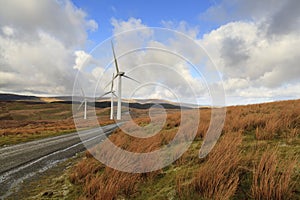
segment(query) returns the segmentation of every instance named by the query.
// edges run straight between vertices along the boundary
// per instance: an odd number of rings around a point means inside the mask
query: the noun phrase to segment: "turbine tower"
[[[84,92],[82,88],[81,89],[82,94],[84,98],[84,99],[79,106],[77,110],[79,110],[83,105],[84,103],[84,119],[87,119],[87,99]]]
[[[98,98],[100,98],[108,94],[111,94],[111,106],[110,119],[112,120],[114,117],[114,96],[117,97],[114,90],[113,91],[114,83],[114,74],[113,74],[111,83],[111,87],[110,91],[103,94],[103,95]]]
[[[118,78],[118,93],[117,97],[118,95],[117,112],[117,120],[121,120],[121,103],[122,87],[122,77],[124,77],[132,80],[139,83],[140,82],[126,75],[125,76],[125,72],[120,71],[118,65],[114,49],[113,43],[111,40],[112,49],[114,58],[115,66],[117,74],[114,76],[113,80],[117,78]]]

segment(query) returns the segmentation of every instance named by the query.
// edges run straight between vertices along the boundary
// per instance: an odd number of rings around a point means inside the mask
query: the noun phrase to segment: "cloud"
[[[177,97],[183,101],[196,103],[199,92],[203,96],[208,96],[208,92],[204,82],[196,73],[191,72],[192,67],[185,58],[192,62],[200,62],[199,58],[203,57],[204,53],[199,52],[199,46],[189,38],[181,34],[163,29],[152,29],[143,23],[141,19],[129,18],[127,21],[112,19],[113,30],[114,36],[112,40],[115,50],[120,70],[125,71],[127,75],[141,82],[140,84],[125,78],[122,79],[123,86],[122,91],[122,98],[132,97],[137,98],[160,98],[178,101]],[[100,95],[108,89],[104,87],[111,81],[112,72],[115,72],[115,67],[112,58],[113,58],[110,41],[108,41],[97,47],[89,56],[82,52],[77,52],[77,63],[76,68],[80,68],[83,79],[85,77],[93,81],[89,88],[94,89],[99,80],[99,84],[96,90],[96,95]],[[91,56],[95,60],[93,65],[88,61],[85,67],[79,67],[82,59],[86,60],[90,60]],[[108,66],[109,62],[112,65]]]
[[[300,11],[299,13],[300,5],[300,1],[296,0],[287,0],[282,2],[283,5],[279,9],[274,12],[272,16],[268,18],[268,22],[269,26],[268,29],[268,33],[278,35],[286,34],[290,34],[292,32],[300,32]]]
[[[33,37],[38,35],[38,31],[42,31],[48,33],[68,46],[76,46],[83,45],[87,38],[87,34],[86,30],[97,30],[97,23],[93,20],[86,20],[86,13],[80,9],[76,8],[69,0],[54,1],[48,0],[43,1],[33,0],[24,4],[24,2],[20,0],[12,0],[10,1],[0,0],[0,26],[5,26],[10,25],[18,30],[18,37],[28,40]]]
[[[287,0],[283,1],[279,0],[264,0],[260,1],[246,0],[222,0],[221,2],[211,7],[205,12],[200,15],[200,19],[207,20],[212,22],[216,22],[221,25],[231,22],[238,21],[253,21],[260,22],[261,28],[267,29],[267,33],[271,35],[276,35],[289,34],[292,32],[299,32],[300,28],[300,14],[299,10],[300,6],[300,2],[297,0]]]
[[[279,101],[277,100],[295,99],[299,99],[300,97],[300,93],[298,92],[300,89],[300,83],[295,83],[297,84],[286,84],[286,85],[274,88],[271,91],[269,88],[263,87],[259,87],[249,86],[243,89],[238,89],[232,92],[228,95],[226,96],[228,105],[245,104],[257,103],[266,102]]]
[[[238,65],[244,61],[246,61],[249,57],[247,50],[246,48],[245,50],[245,41],[239,38],[233,38],[227,37],[229,38],[224,38],[222,47],[220,52],[222,57],[226,62],[226,65],[230,66],[234,66]]]
[[[200,19],[205,20],[212,22],[216,22],[221,24],[225,24],[230,22],[243,20],[244,21],[255,20],[255,21],[260,19],[270,17],[281,7],[282,7],[283,1],[279,0],[263,0],[259,1],[247,0],[221,0],[221,1],[207,9],[205,12],[200,14]]]
[[[161,21],[162,26],[166,28],[178,31],[185,34],[190,37],[196,39],[199,33],[199,27],[197,26],[189,26],[189,24],[185,21],[176,22],[172,21],[168,21],[162,20],[164,21]]]
[[[132,17],[127,20],[128,21],[122,20],[118,20],[114,18],[111,19],[111,23],[113,26],[113,32],[114,34],[118,34],[124,32],[134,30],[138,28],[143,28],[147,29],[148,28],[147,26],[143,24],[141,19],[133,18]],[[146,34],[148,33],[144,32],[142,33]]]
[[[141,19],[131,18],[130,17],[127,21],[125,20],[118,20],[112,17],[111,22],[111,23],[113,27],[113,35],[117,35],[121,33],[128,32],[127,34],[123,34],[123,37],[119,37],[116,46],[119,52],[123,52],[125,48],[126,49],[133,49],[140,46],[143,43],[152,35],[152,31],[151,30],[147,25],[143,24]],[[118,45],[118,44],[123,44],[119,46]],[[135,30],[139,29],[139,31]]]
[[[13,35],[14,33],[14,32],[13,28],[12,28],[8,26],[4,26],[3,28],[2,26],[2,31],[5,36],[9,36],[8,37]]]
[[[0,90],[3,92],[12,92],[38,94],[71,94],[74,78],[77,72],[72,68],[75,64],[79,68],[78,57],[73,53],[79,48],[83,47],[87,39],[87,31],[93,31],[97,29],[98,25],[94,20],[88,19],[86,13],[72,4],[69,0],[56,1],[48,0],[43,1],[35,0],[24,3],[23,1],[17,0],[6,1],[0,0],[0,59]]]
[[[268,87],[275,87],[296,81],[299,81],[300,73],[300,69],[298,66],[298,61],[300,57],[300,37],[292,33],[278,38],[275,40],[268,40],[268,33],[263,33],[258,24],[243,22],[233,22],[220,27],[220,28],[206,35],[199,42],[206,48],[226,79],[235,78],[242,78],[250,80],[252,84]]]
[[[300,70],[298,62],[300,57],[299,13],[298,10],[300,6],[299,1],[290,0],[277,2],[276,0],[262,1],[253,1],[243,0],[235,2],[224,0],[220,4],[209,9],[203,16],[209,16],[218,20],[219,10],[226,18],[218,28],[208,33],[197,41],[204,46],[220,70],[223,77],[227,95],[230,97],[236,97],[240,103],[251,102],[257,102],[267,100],[270,101],[278,99],[291,98],[299,98],[299,84]],[[228,98],[235,102],[234,98]],[[267,6],[269,4],[274,6]],[[258,101],[254,99],[261,99]]]
[[[6,79],[7,81],[1,84],[1,88],[14,91],[14,89],[35,91],[38,93],[49,92],[50,94],[63,93],[71,87],[70,83],[72,71],[68,66],[73,62],[74,58],[71,50],[68,49],[58,41],[47,34],[43,33],[40,33],[36,41],[26,42],[21,42],[16,39],[8,39],[0,37],[1,49],[1,53],[4,58],[1,61],[1,72],[11,74],[9,75],[15,79]],[[1,74],[1,79],[5,79],[5,75]]]
[[[88,64],[90,64],[91,60],[92,60],[92,56],[84,51],[81,50],[75,51],[75,57],[76,55],[75,64],[73,67],[74,69],[81,70]]]

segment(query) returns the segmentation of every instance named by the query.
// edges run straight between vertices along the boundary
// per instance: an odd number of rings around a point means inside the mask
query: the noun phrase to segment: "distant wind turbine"
[[[111,83],[111,87],[110,91],[105,93],[101,96],[98,98],[100,98],[108,94],[111,94],[111,106],[110,119],[112,120],[114,117],[114,96],[117,97],[113,88],[114,88],[114,74],[113,72],[112,81],[109,83]]]
[[[80,105],[79,106],[77,110],[79,110],[83,105],[84,103],[84,119],[87,119],[87,99],[84,92],[82,88],[81,87],[81,91],[84,98]]]
[[[118,77],[118,96],[117,113],[117,120],[120,120],[121,118],[121,97],[122,91],[121,93],[122,87],[122,77],[124,77],[132,80],[138,83],[140,83],[140,82],[126,75],[125,76],[125,72],[120,71],[118,65],[114,49],[113,42],[111,41],[112,48],[114,59],[116,70],[117,74],[114,77],[112,81]]]

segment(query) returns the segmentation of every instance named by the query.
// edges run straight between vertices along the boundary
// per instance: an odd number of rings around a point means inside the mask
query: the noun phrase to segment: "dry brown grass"
[[[181,123],[181,113],[177,110],[167,110],[167,120],[160,132],[148,138],[137,138],[129,135],[118,129],[110,136],[110,140],[116,145],[131,152],[150,152],[156,150],[169,143],[177,132],[179,127],[184,127],[186,138],[190,135],[190,127],[198,126],[196,138],[197,148],[190,149],[172,165],[180,174],[173,182],[177,197],[183,199],[197,199],[201,198],[212,199],[223,199],[238,198],[236,193],[243,193],[241,199],[255,198],[260,199],[283,198],[281,194],[286,193],[290,196],[294,192],[290,189],[296,182],[290,177],[294,177],[292,166],[293,162],[284,162],[271,154],[265,155],[260,159],[260,153],[254,154],[248,153],[261,148],[265,143],[282,142],[286,145],[299,145],[300,109],[300,100],[295,101],[281,102],[243,106],[233,106],[227,108],[227,115],[222,137],[208,157],[199,161],[198,152],[201,142],[209,128],[211,109],[200,109],[200,123],[190,120],[186,123]],[[94,159],[87,151],[86,158],[77,164],[69,175],[69,180],[83,189],[80,199],[123,199],[134,198],[140,194],[139,186],[143,183],[153,184],[158,177],[163,177],[167,169],[149,173],[137,174],[131,174],[122,172],[106,167]],[[22,104],[12,105],[4,105],[0,103],[1,111],[5,111],[0,116],[0,133],[2,137],[15,136],[27,137],[27,136],[73,129],[74,124],[69,111],[70,107],[64,106],[57,109],[52,104],[29,106],[22,112],[21,108]],[[147,110],[131,109],[131,113],[135,124],[146,128],[150,121]],[[99,122],[103,124],[113,123],[108,118],[109,108],[96,110]],[[131,133],[135,133],[136,129],[132,128],[132,124],[124,124]],[[41,117],[28,118],[32,113],[36,114],[41,113]],[[54,119],[47,119],[48,113],[53,113]],[[241,137],[246,138],[241,147]],[[155,127],[149,126],[149,133]],[[170,169],[167,173],[175,173]],[[193,112],[189,109],[184,112]],[[243,149],[242,156],[239,152]],[[179,172],[186,169],[185,173]],[[10,112],[13,108],[16,111]],[[254,173],[252,170],[254,164]]]
[[[106,167],[93,158],[87,158],[76,165],[72,171],[69,175],[69,180],[74,184],[78,184],[83,186],[83,193],[81,197],[83,199],[88,199],[105,200],[116,199],[117,196],[121,196],[128,197],[132,195],[136,192],[136,188],[138,183],[143,180],[148,180],[154,178],[160,171],[142,174],[133,174],[119,171]]]
[[[296,184],[292,180],[293,171],[297,160],[291,160],[279,161],[277,157],[278,151],[273,149],[271,149],[264,152],[259,163],[255,166],[253,176],[253,180],[251,189],[252,195],[254,199],[264,199],[269,200],[276,199],[280,200],[287,199],[291,199],[295,185]]]
[[[289,138],[293,139],[295,135],[294,129],[299,129],[300,125],[300,100],[293,100],[289,101],[285,101],[272,103],[252,105],[246,106],[238,106],[228,107],[227,110],[226,122],[224,128],[224,132],[235,131],[241,130],[250,133],[254,133],[257,140],[267,140]]]
[[[23,102],[0,102],[0,146],[10,144],[14,144],[31,140],[75,131],[75,127],[72,114],[72,109],[70,104],[56,103]],[[99,115],[98,121],[100,125],[104,125],[113,123],[114,121],[108,119],[107,115]],[[96,113],[99,114],[101,113],[102,109],[96,109]]]
[[[89,159],[85,159],[78,163],[71,174],[69,176],[71,182],[75,184],[83,183],[89,180],[91,176],[92,176],[96,173],[104,168],[104,166],[96,160],[92,158],[87,155]]]
[[[70,181],[75,184],[83,185],[83,192],[82,199],[106,199],[104,200],[115,199],[118,197],[129,197],[135,194],[137,185],[140,181],[150,180],[156,177],[162,171],[158,171],[147,173],[132,174],[130,173],[122,172],[106,167],[102,168],[103,170],[92,172],[94,168],[93,163],[97,161],[92,157],[90,153],[86,153],[87,158],[83,162],[78,164],[70,175]],[[152,137],[146,139],[133,137],[128,135],[119,129],[114,132],[110,137],[110,139],[115,145],[132,152],[149,152],[159,148],[163,144],[168,142],[173,139],[176,129],[171,129],[169,128]],[[134,119],[134,123],[135,123],[141,126],[145,126],[150,122],[148,117],[146,116],[138,119]],[[173,124],[173,118],[168,118],[166,125],[167,128],[169,123],[175,126],[177,124]],[[126,124],[124,128],[133,132],[137,130],[134,129],[130,129],[131,124]],[[99,149],[97,146],[90,150],[96,155]],[[87,174],[83,169],[85,164],[88,171],[89,169],[91,172]],[[106,154],[105,149],[101,149],[101,154]],[[104,165],[98,163],[99,167]],[[142,113],[147,111],[138,111]]]
[[[209,155],[207,159],[203,165],[195,172],[195,177],[190,184],[184,187],[188,187],[189,189],[183,188],[182,189],[182,185],[178,183],[183,181],[177,179],[177,192],[182,199],[188,199],[192,193],[194,199],[196,193],[199,199],[228,199],[233,196],[238,186],[239,180],[239,174],[238,167],[240,162],[241,156],[239,147],[242,141],[241,133],[226,133],[220,142],[213,150]],[[185,190],[185,193],[181,192]]]
[[[66,120],[54,121],[49,120],[27,121],[21,121],[1,120],[0,123],[1,125],[0,136],[16,135],[21,134],[41,134],[45,132],[56,132],[60,131],[73,130],[75,129],[73,120],[71,119],[64,119]]]
[[[290,101],[246,106],[228,107],[226,119],[222,137],[208,157],[199,162],[194,149],[187,151],[175,162],[173,166],[183,169],[188,165],[190,170],[177,176],[174,181],[174,187],[176,191],[176,198],[185,199],[230,199],[239,193],[243,199],[247,198],[268,199],[268,194],[276,192],[276,196],[270,196],[273,197],[280,198],[280,194],[286,193],[290,194],[293,193],[290,189],[295,182],[291,178],[293,175],[292,164],[285,162],[279,164],[272,161],[273,157],[269,160],[265,154],[259,162],[260,153],[255,151],[265,147],[250,144],[241,145],[243,136],[252,135],[252,140],[264,140],[273,141],[278,139],[297,140],[299,134],[300,110],[300,101]],[[78,181],[72,181],[83,186],[82,199],[112,199],[123,198],[127,199],[134,198],[138,193],[140,184],[147,182],[150,184],[160,175],[164,174],[163,170],[151,173],[137,174],[131,174],[117,171],[107,167],[103,168],[90,176],[80,169],[86,165],[89,170],[93,171],[93,167],[89,167],[89,162],[93,159],[91,155],[87,154],[87,158],[77,171],[82,171]],[[174,138],[179,126],[184,126],[188,136],[189,133],[189,127],[199,125],[196,140],[201,140],[205,135],[209,125],[211,112],[211,109],[201,109],[199,124],[195,124],[192,120],[187,124],[181,124],[180,119],[180,112],[175,110],[169,110],[167,120],[162,131],[154,136],[145,139],[132,137],[120,130],[115,131],[115,133],[110,136],[110,140],[116,145],[131,152],[151,152],[167,144]],[[150,122],[148,115],[147,110],[138,110],[132,109],[135,123],[142,127],[146,127]],[[133,133],[136,131],[130,124],[126,124],[126,129]],[[276,170],[271,173],[273,165],[277,165]],[[241,154],[241,149],[246,148]],[[261,177],[266,177],[263,182]],[[276,176],[272,180],[271,176]],[[90,178],[82,178],[86,176]]]
[[[85,192],[85,196],[89,199],[101,199],[106,200],[115,199],[118,194],[124,195],[125,196],[129,196],[133,194],[135,190],[136,185],[139,181],[141,179],[141,175],[139,174],[132,174],[120,172],[112,169],[106,168],[104,173],[100,174],[98,174],[89,181],[87,181],[84,188]]]

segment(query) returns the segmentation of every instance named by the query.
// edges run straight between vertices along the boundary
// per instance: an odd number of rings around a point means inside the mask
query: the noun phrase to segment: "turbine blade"
[[[140,83],[140,82],[126,75],[123,75],[123,77],[130,79],[138,83]]]
[[[108,87],[114,80],[115,79],[119,76],[117,75],[115,75],[112,81],[109,82],[104,88],[104,89]]]
[[[111,84],[113,80],[111,81],[109,81],[104,88],[105,89]]]
[[[78,108],[76,109],[78,110],[82,107],[85,101],[82,101]]]
[[[112,92],[107,92],[105,93],[99,97],[97,98],[100,98],[106,95],[111,93]]]
[[[119,70],[117,61],[115,53],[114,48],[113,42],[111,41],[112,48],[114,59],[116,70],[118,74],[119,72]]]
[[[80,87],[82,94],[84,97],[85,99],[85,94],[83,89],[84,88]]]
[[[112,94],[117,98],[118,97],[115,93],[115,91],[113,91]]]
[[[111,87],[111,93],[113,91],[114,81],[114,72],[112,76]]]

